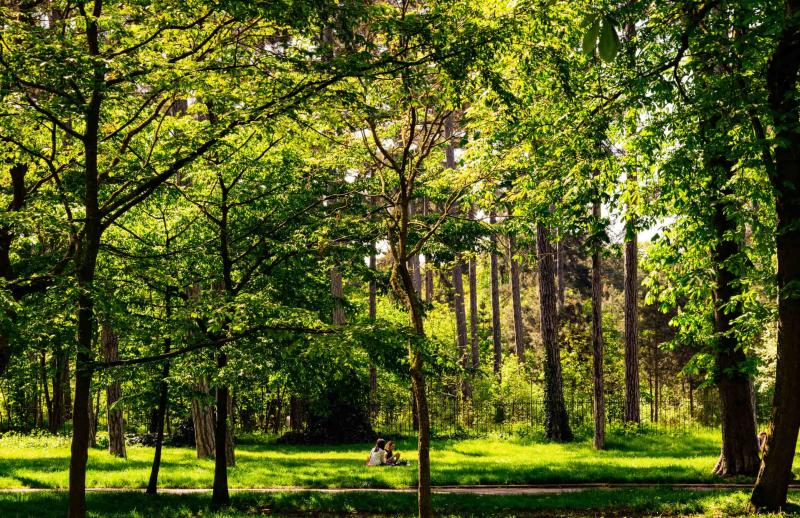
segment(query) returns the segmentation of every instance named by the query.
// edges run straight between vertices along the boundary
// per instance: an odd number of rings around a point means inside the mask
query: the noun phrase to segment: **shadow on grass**
[[[594,490],[575,493],[542,496],[504,495],[482,496],[466,494],[452,495],[434,495],[433,502],[435,516],[553,516],[594,516],[600,514],[635,516],[652,515],[670,516],[700,514],[733,516],[746,514],[747,494],[743,492],[701,492],[654,488],[641,490]],[[298,493],[251,494],[237,493],[232,496],[232,507],[216,514],[209,508],[210,494],[164,495],[149,496],[141,493],[88,493],[87,498],[89,515],[114,517],[153,516],[188,517],[193,516],[240,516],[288,514],[293,515],[350,515],[413,516],[416,509],[416,496],[412,493],[325,493],[302,492]],[[32,494],[0,494],[0,515],[6,517],[39,516],[44,518],[64,515],[67,499],[66,493],[36,493]],[[791,507],[787,511],[791,513],[800,511],[797,501],[797,494],[793,494]]]

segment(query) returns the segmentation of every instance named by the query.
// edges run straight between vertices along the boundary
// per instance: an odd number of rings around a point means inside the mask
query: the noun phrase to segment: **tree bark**
[[[371,415],[374,419],[379,411],[378,400],[377,371],[374,364],[370,362],[369,371],[370,393],[370,405]],[[377,306],[377,289],[375,280],[371,280],[369,284],[369,301],[368,316],[369,320],[374,322],[376,318]],[[369,258],[369,268],[374,271],[376,268],[376,256],[373,252]]]
[[[423,357],[420,348],[424,342],[425,336],[423,314],[421,301],[417,292],[414,287],[412,277],[405,263],[401,261],[395,261],[392,283],[395,292],[405,300],[411,319],[414,335],[409,344],[410,371],[418,425],[418,515],[422,518],[432,518],[431,500],[430,457],[430,428],[429,413],[423,368]]]
[[[552,249],[548,240],[547,229],[543,224],[537,224],[537,244],[539,279],[539,284],[541,333],[545,354],[544,371],[545,385],[544,396],[545,418],[545,434],[548,439],[565,442],[573,439],[573,434],[570,427],[563,395],[563,385],[560,358],[560,352],[557,340],[556,289],[554,275],[554,263]]]
[[[593,382],[593,409],[594,431],[593,444],[596,449],[605,449],[605,407],[604,386],[602,312],[602,299],[603,293],[602,280],[601,245],[596,241],[592,248],[592,280],[591,284],[592,298],[592,334]],[[599,201],[594,201],[592,211],[593,218],[597,223],[601,217],[601,206]]]
[[[497,237],[494,231],[491,235],[491,240],[492,252],[490,256],[490,293],[492,317],[493,362],[493,373],[499,376],[502,362],[502,341],[500,316],[499,283],[499,277],[498,258],[495,252],[497,248]],[[496,224],[496,213],[493,209],[489,215],[489,221],[490,225]]]
[[[716,281],[713,291],[714,307],[714,328],[717,340],[715,361],[716,381],[719,390],[722,427],[722,444],[720,457],[713,471],[718,476],[755,475],[760,463],[756,438],[757,434],[749,375],[741,370],[747,358],[734,333],[734,320],[742,315],[741,305],[732,301],[739,295],[739,280],[730,263],[739,252],[738,245],[730,236],[736,229],[736,223],[726,218],[724,204],[720,198],[717,202],[714,212],[713,225],[716,231],[718,240],[713,252]]]
[[[75,266],[78,289],[78,313],[77,348],[75,370],[75,390],[69,480],[69,518],[83,518],[86,514],[85,485],[90,421],[88,413],[91,381],[93,373],[92,347],[95,325],[93,285],[102,232],[101,217],[98,200],[99,185],[98,178],[98,153],[100,113],[102,99],[101,86],[104,81],[103,67],[94,67],[93,90],[85,114],[85,128],[83,137],[84,157],[84,202],[85,212],[82,237],[79,241]],[[87,18],[86,36],[91,55],[99,55],[99,44],[97,20],[101,13],[101,4],[96,1],[91,18]]]
[[[638,341],[638,247],[635,223],[631,221],[626,226],[627,239],[625,243],[624,310],[624,334],[625,346],[624,350],[625,370],[625,405],[624,418],[626,422],[640,423],[641,419],[640,412],[639,346]]]
[[[467,331],[466,316],[464,304],[463,274],[460,262],[457,262],[452,269],[453,303],[456,325],[456,338],[458,351],[459,361],[462,368],[468,367]]]
[[[66,368],[68,361],[67,353],[58,347],[53,356],[54,374],[52,381],[53,385],[51,411],[48,424],[49,431],[54,434],[58,432],[65,423],[65,398],[64,394],[65,388],[69,383],[68,374]]]
[[[466,316],[464,304],[464,296],[462,267],[458,258],[456,263],[452,270],[453,298],[453,306],[455,315],[457,347],[459,359],[459,363],[463,371],[463,377],[461,383],[462,395],[465,401],[471,397],[471,388],[468,380],[466,371],[470,364],[469,357]]]
[[[228,464],[233,465],[232,450],[228,446],[228,430],[229,390],[227,385],[223,382],[216,388],[216,418],[214,434],[215,466],[212,493],[212,507],[218,508],[230,505],[230,498],[228,489],[227,470]],[[217,355],[217,367],[220,372],[227,364],[227,354],[221,351]]]
[[[777,235],[777,280],[779,291],[776,381],[771,420],[764,456],[751,499],[754,508],[775,511],[785,506],[800,425],[800,322],[800,301],[797,286],[800,282],[800,229],[797,224],[800,219],[800,129],[800,110],[796,93],[800,66],[800,0],[787,0],[786,7],[785,26],[769,63],[767,75],[769,103],[775,118],[776,141],[782,143],[775,148],[774,171],[770,178],[776,193]]]
[[[564,242],[563,235],[559,235],[559,239],[556,245],[556,254],[557,252],[556,263],[557,289],[557,297],[558,303],[557,308],[559,317],[563,314],[565,299],[565,264]]]
[[[470,296],[469,294],[470,316],[470,338],[471,360],[471,365],[473,369],[478,369],[480,361],[479,349],[478,324],[478,306],[477,283],[477,261],[473,258],[469,260],[469,270],[468,275]]]
[[[121,399],[122,395],[121,385],[118,381],[114,381],[106,387],[107,409],[107,426],[109,438],[109,453],[114,456],[125,458],[126,452],[124,430],[124,423],[122,411],[118,408],[114,408],[114,404]],[[103,349],[105,362],[109,362],[118,360],[118,336],[106,322],[101,329],[101,342]]]
[[[194,428],[196,452],[198,458],[214,457],[214,414],[213,407],[205,401],[201,401],[197,396],[192,399],[192,413]],[[204,394],[208,394],[209,390],[207,381],[203,376],[194,388],[198,392]]]
[[[515,352],[520,363],[524,363],[525,359],[525,337],[522,316],[521,294],[519,265],[515,258],[516,250],[516,240],[514,236],[510,234],[509,239],[510,282],[511,284],[513,315]]]
[[[159,398],[157,412],[157,425],[154,456],[153,462],[151,466],[151,472],[146,492],[153,495],[157,493],[159,472],[163,446],[164,428],[167,415],[168,393],[168,384],[167,380],[170,372],[170,360],[165,360],[162,367],[161,378],[159,382]],[[171,320],[172,310],[172,294],[171,290],[168,286],[165,293],[165,316],[167,320]],[[169,353],[171,349],[171,338],[168,336],[164,338],[164,353]],[[167,250],[169,250],[170,239],[166,238]]]

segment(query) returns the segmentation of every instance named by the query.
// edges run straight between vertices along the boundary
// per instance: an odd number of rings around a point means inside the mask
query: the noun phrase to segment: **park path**
[[[519,485],[486,485],[432,486],[432,492],[436,494],[512,495],[542,495],[571,493],[594,489],[612,490],[646,488],[667,488],[697,491],[728,490],[747,490],[752,488],[752,484],[706,484],[686,483],[668,484],[646,483],[579,483],[575,484]],[[417,489],[412,487],[400,488],[317,488],[295,487],[272,487],[268,488],[230,488],[229,492],[256,493],[302,492],[330,493],[414,493]],[[194,494],[211,492],[211,488],[159,488],[159,494]],[[26,493],[67,491],[67,488],[0,488],[0,493]],[[87,492],[144,492],[143,488],[87,488]],[[789,490],[800,490],[800,484],[791,484]]]

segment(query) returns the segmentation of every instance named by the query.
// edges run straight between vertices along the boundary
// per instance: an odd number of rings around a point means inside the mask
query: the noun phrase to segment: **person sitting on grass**
[[[385,445],[384,439],[378,437],[375,447],[371,450],[368,458],[366,464],[368,466],[379,466],[385,464],[386,457],[386,453],[384,449]]]
[[[407,461],[400,461],[400,453],[395,451],[395,442],[390,440],[386,443],[385,448],[385,463],[392,466],[405,465]]]

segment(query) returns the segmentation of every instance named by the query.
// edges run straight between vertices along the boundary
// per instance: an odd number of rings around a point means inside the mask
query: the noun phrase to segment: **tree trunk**
[[[194,397],[192,400],[192,414],[194,426],[196,452],[198,458],[205,458],[214,456],[214,414],[213,407],[204,400]],[[208,394],[209,390],[207,381],[203,376],[194,388],[198,392],[202,394]]]
[[[430,457],[430,427],[429,414],[423,368],[423,357],[420,349],[425,338],[422,304],[418,294],[414,288],[412,276],[404,263],[395,261],[392,283],[395,293],[406,301],[406,305],[410,315],[414,336],[409,342],[410,373],[418,423],[418,514],[420,518],[432,518],[431,500]]]
[[[75,264],[78,292],[78,315],[77,346],[75,370],[75,390],[69,480],[69,518],[83,518],[86,514],[85,485],[90,421],[88,413],[91,381],[93,373],[92,362],[92,344],[95,327],[94,300],[94,279],[102,232],[101,217],[98,200],[98,152],[100,113],[102,95],[98,90],[105,79],[102,67],[95,67],[94,78],[95,89],[92,94],[85,113],[85,128],[83,141],[85,161],[84,168],[84,203],[85,211],[82,236],[79,242]],[[96,20],[100,15],[100,4],[95,4],[94,17],[87,21],[86,36],[93,54],[98,54],[98,29]],[[65,395],[70,393],[67,387]]]
[[[374,420],[379,410],[378,401],[377,371],[374,364],[370,362],[369,370],[370,392],[370,404],[371,416]],[[374,322],[376,318],[377,304],[377,289],[375,280],[371,280],[369,284],[369,302],[368,317],[370,321]],[[369,268],[374,271],[376,268],[376,256],[373,252],[369,258]]]
[[[777,279],[779,291],[776,381],[771,420],[764,456],[751,499],[753,507],[774,512],[785,506],[800,425],[800,322],[800,300],[797,287],[800,282],[800,229],[797,223],[800,219],[800,110],[796,93],[800,66],[800,0],[787,0],[786,5],[785,26],[769,63],[767,78],[770,106],[775,117],[776,141],[783,143],[775,148],[774,173],[771,178],[776,195],[777,229]]]
[[[495,375],[499,375],[502,362],[502,340],[500,314],[498,257],[495,251],[497,248],[497,238],[494,232],[491,235],[491,240],[492,252],[490,256],[490,291],[492,318],[493,360],[493,371]],[[490,226],[496,224],[496,213],[493,209],[489,215]]]
[[[516,250],[516,240],[514,236],[510,234],[509,240],[510,281],[511,285],[513,313],[515,352],[520,363],[525,362],[525,339],[522,315],[522,311],[520,287],[520,278],[519,265],[515,258]]]
[[[592,334],[593,382],[593,409],[594,431],[593,445],[597,449],[605,449],[605,407],[604,386],[602,312],[602,299],[603,293],[601,271],[601,245],[595,241],[593,245],[592,260],[592,280],[591,284],[592,298]],[[594,201],[592,211],[593,218],[597,223],[601,217],[601,206],[599,201]]]
[[[57,433],[65,423],[65,399],[64,392],[65,388],[69,383],[65,366],[68,361],[67,353],[59,347],[55,352],[53,356],[54,370],[55,371],[52,379],[53,385],[51,411],[48,425],[50,433]]]
[[[217,508],[230,505],[230,498],[228,489],[227,468],[229,464],[233,466],[232,449],[229,450],[228,435],[229,388],[223,382],[216,390],[216,418],[214,434],[215,464],[214,477],[212,493],[212,507]],[[227,365],[227,355],[223,352],[219,352],[217,356],[217,366],[220,371]],[[232,454],[229,459],[228,451]]]
[[[91,391],[87,407],[88,408],[89,428],[89,435],[87,444],[89,448],[95,447],[97,443],[96,442],[97,420],[95,414],[94,407],[91,395]]]
[[[712,291],[714,328],[716,343],[715,368],[715,380],[719,391],[722,428],[722,444],[720,457],[712,472],[720,476],[755,475],[760,464],[756,438],[757,434],[750,376],[746,369],[747,358],[742,344],[737,340],[734,322],[743,315],[741,303],[737,300],[741,293],[739,273],[734,263],[741,252],[740,245],[736,239],[737,224],[725,213],[732,209],[729,198],[732,194],[727,184],[735,166],[734,162],[713,151],[713,146],[706,166],[715,180],[712,218],[709,225],[715,234],[712,256],[715,280]],[[718,125],[711,122],[710,126],[714,132]]]
[[[466,370],[469,366],[469,352],[467,346],[468,341],[467,332],[466,316],[464,304],[464,296],[462,267],[459,258],[452,270],[453,298],[453,306],[455,315],[457,347],[460,367],[464,370],[462,382],[462,394],[465,400],[470,397],[470,389],[469,384],[466,378]]]
[[[478,332],[478,312],[477,289],[477,262],[474,258],[469,260],[469,271],[468,275],[469,285],[470,325],[470,337],[471,359],[471,365],[473,369],[478,369],[480,360],[479,355]]]
[[[564,242],[563,235],[559,235],[559,239],[556,245],[556,253],[557,255],[556,260],[557,292],[557,297],[558,303],[557,307],[559,317],[563,314],[565,299],[565,264]]]
[[[426,258],[424,277],[425,293],[425,303],[431,303],[433,299],[434,284],[433,269],[433,264]],[[422,209],[423,217],[427,217],[429,214],[429,202],[427,198],[423,198],[423,202]]]
[[[165,422],[167,415],[168,393],[168,384],[167,380],[170,372],[170,360],[165,360],[162,367],[161,378],[159,382],[159,398],[157,412],[157,425],[154,456],[153,462],[151,468],[151,472],[146,492],[148,494],[156,494],[158,486],[158,478],[162,454]],[[165,295],[165,315],[167,320],[170,320],[172,313],[171,292],[168,286]],[[169,353],[171,349],[171,338],[168,336],[164,338],[164,353]],[[167,250],[171,241],[167,238]]]
[[[556,291],[554,275],[554,264],[552,249],[548,240],[546,227],[542,224],[537,224],[537,244],[539,279],[541,335],[545,353],[544,372],[545,383],[544,398],[545,420],[545,433],[547,438],[556,441],[569,441],[573,439],[564,401],[562,375],[560,360],[560,352],[557,340]]]
[[[638,248],[636,230],[634,223],[630,221],[626,227],[627,240],[625,244],[624,311],[624,334],[625,346],[624,350],[625,372],[625,405],[624,418],[626,422],[640,423],[640,397],[638,337]]]
[[[741,315],[741,308],[738,304],[731,310],[732,299],[738,295],[738,278],[728,266],[738,252],[738,244],[724,237],[735,230],[735,224],[724,215],[724,208],[720,202],[715,210],[714,221],[719,241],[714,250],[714,262],[716,273],[716,285],[713,290],[714,300],[714,325],[717,342],[715,364],[717,385],[719,390],[722,427],[722,445],[720,458],[713,471],[717,476],[755,475],[760,464],[756,439],[757,432],[752,403],[752,393],[749,375],[741,370],[747,359],[735,336],[733,321]]]
[[[114,408],[114,404],[121,399],[122,395],[121,385],[118,381],[114,381],[106,388],[107,406],[107,424],[109,439],[109,453],[114,456],[125,458],[126,454],[123,413],[120,408]],[[118,337],[108,324],[104,324],[101,330],[101,342],[103,349],[105,362],[118,361]]]

